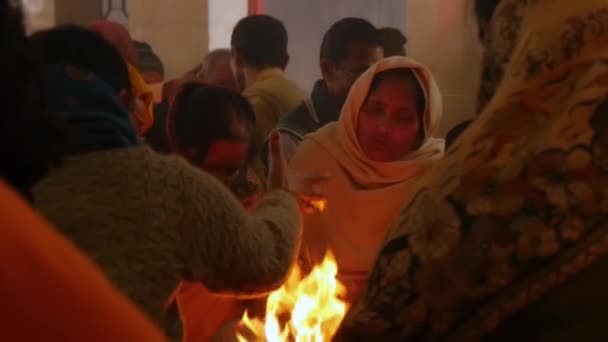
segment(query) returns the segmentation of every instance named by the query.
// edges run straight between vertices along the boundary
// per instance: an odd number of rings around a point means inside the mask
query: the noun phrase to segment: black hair
[[[329,60],[336,64],[348,58],[349,48],[353,43],[360,43],[375,47],[381,47],[381,42],[379,33],[375,26],[366,20],[361,18],[345,18],[333,24],[325,34],[322,43],[320,53],[320,58]]]
[[[479,20],[485,22],[489,22],[493,16],[496,9],[500,1],[501,0],[475,0],[474,7],[475,14]]]
[[[233,130],[235,120],[243,122],[252,137],[255,126],[255,116],[252,108],[248,101],[240,94],[229,89],[197,83],[187,83],[178,92],[167,118],[167,134],[173,152],[186,156],[193,163],[199,165],[203,162],[210,147],[213,143],[221,139],[236,139],[240,138]]]
[[[445,143],[446,150],[449,149],[466,130],[471,124],[474,121],[471,119],[460,123],[455,126],[448,132],[446,136]]]
[[[407,56],[406,52],[405,45],[408,42],[407,38],[399,29],[391,27],[386,27],[378,30],[383,49],[384,49],[384,57],[401,56]]]
[[[392,69],[381,72],[376,75],[373,80],[369,91],[368,96],[377,89],[379,85],[387,79],[395,77],[405,80],[412,88],[417,112],[420,125],[419,130],[414,148],[419,148],[424,141],[425,137],[424,116],[427,109],[427,98],[419,80],[411,69],[397,68],[399,69]]]
[[[21,11],[18,6],[11,5],[9,1],[1,1],[0,6],[0,45],[1,57],[0,72],[2,83],[2,110],[4,114],[0,116],[0,127],[3,131],[0,135],[0,177],[27,198],[32,200],[31,188],[40,180],[45,177],[51,168],[59,163],[67,145],[66,131],[60,120],[46,110],[46,87],[41,66],[24,31]]]
[[[288,35],[284,24],[279,20],[273,17],[266,15],[253,15],[241,19],[236,25],[232,33],[231,40],[231,45],[240,55],[246,64],[251,66],[260,68],[265,67],[276,67],[285,68],[289,59],[287,48],[288,44]]]
[[[117,93],[124,90],[127,94],[127,99],[130,104],[133,100],[133,92],[126,63],[116,48],[97,33],[81,26],[71,25],[63,25],[55,28],[38,32],[32,35],[32,39],[47,64],[69,64],[93,73],[100,79],[106,82]]]

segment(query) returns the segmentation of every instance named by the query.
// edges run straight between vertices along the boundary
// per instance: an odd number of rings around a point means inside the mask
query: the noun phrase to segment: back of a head
[[[1,1],[0,6],[0,46],[1,56],[0,73],[3,86],[2,90],[3,98],[2,109],[3,113],[0,117],[0,127],[3,131],[0,135],[0,176],[24,195],[30,196],[31,187],[47,174],[52,165],[58,163],[63,152],[67,139],[59,120],[46,111],[46,95],[41,66],[24,32],[20,8],[9,1]]]
[[[209,74],[215,67],[220,66],[227,64],[229,65],[230,61],[230,49],[215,49],[207,54],[204,58],[202,62],[201,67],[199,71],[201,77],[204,78],[204,76]]]
[[[288,35],[285,27],[282,22],[277,19],[267,15],[254,15],[243,18],[239,21],[232,32],[231,43],[232,48],[236,50],[246,64],[252,67],[258,68],[273,67],[286,68],[289,58],[287,49],[288,43]]]
[[[187,83],[180,90],[176,96],[167,119],[167,134],[173,152],[187,156],[190,161],[201,165],[210,146],[215,142],[221,139],[231,140],[240,139],[239,132],[235,132],[235,122],[243,123],[250,136],[255,126],[255,116],[249,103],[243,96],[236,92],[224,88],[197,83]]]
[[[379,33],[383,48],[385,57],[400,56],[407,56],[405,46],[407,39],[403,33],[397,29],[389,27],[379,29]]]
[[[132,101],[132,90],[128,70],[125,62],[117,50],[99,34],[83,27],[72,25],[66,25],[47,30],[37,32],[31,38],[47,64],[65,64],[72,65],[93,73],[100,79],[107,83],[118,95],[122,90],[126,92],[128,101]]]
[[[127,28],[118,23],[107,20],[99,20],[87,25],[87,28],[98,33],[115,47],[121,55],[125,61],[135,67],[139,67],[139,59],[136,46]]]
[[[378,31],[373,24],[362,18],[345,18],[333,24],[329,30],[325,33],[322,44],[320,54],[320,59],[326,59],[336,64],[346,59],[348,56],[349,47],[354,43],[358,43],[375,47],[381,46],[381,43]]]

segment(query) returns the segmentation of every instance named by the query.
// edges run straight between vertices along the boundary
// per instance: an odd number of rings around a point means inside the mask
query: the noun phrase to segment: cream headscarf
[[[440,91],[430,71],[423,65],[410,58],[404,57],[391,57],[383,60],[373,66],[360,76],[351,89],[343,108],[338,122],[330,124],[308,137],[318,143],[332,155],[349,174],[353,181],[364,188],[379,187],[406,181],[414,177],[431,162],[442,157],[444,146],[444,139],[435,139],[432,135],[437,133],[442,115],[442,100]],[[356,135],[359,112],[368,96],[370,88],[376,75],[392,69],[411,69],[418,79],[426,97],[426,108],[423,118],[425,141],[419,149],[407,155],[403,160],[392,162],[378,162],[370,160],[363,151]]]
[[[332,123],[305,138],[296,151],[290,166],[299,172],[328,171],[332,179],[323,187],[329,203],[325,212],[306,216],[304,222],[303,258],[315,264],[321,260],[328,248],[334,253],[340,269],[340,275],[353,299],[361,291],[382,242],[390,225],[409,198],[412,188],[423,171],[443,154],[443,140],[433,138],[432,134],[438,126],[442,111],[440,92],[428,69],[411,59],[403,57],[392,57],[381,61],[366,71],[352,87],[338,122]],[[359,111],[368,97],[370,87],[377,73],[394,69],[411,69],[419,80],[427,98],[424,116],[425,140],[420,148],[399,161],[391,162],[375,162],[366,157],[359,144],[356,133]]]

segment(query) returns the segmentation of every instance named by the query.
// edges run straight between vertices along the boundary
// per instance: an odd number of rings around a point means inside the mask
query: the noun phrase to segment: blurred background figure
[[[232,72],[230,63],[231,55],[229,49],[217,49],[210,52],[204,58],[199,70],[197,70],[196,78],[207,84],[226,88],[235,91],[242,91],[243,89],[239,87],[233,73]]]
[[[228,89],[235,91],[241,91],[233,75],[230,64],[230,50],[226,49],[218,49],[211,52],[204,57],[202,63],[191,69],[180,77],[165,82],[162,87],[162,94],[159,103],[155,104],[154,109],[155,121],[152,128],[146,134],[146,141],[155,151],[163,153],[169,153],[171,149],[167,133],[167,114],[177,94],[185,83],[198,83],[211,85]]]
[[[137,50],[129,32],[126,27],[118,23],[107,20],[99,20],[87,25],[87,28],[98,33],[102,36],[116,48],[124,60],[129,64],[137,68],[139,65],[139,58]]]
[[[244,90],[243,94],[252,105],[256,118],[256,131],[254,137],[254,145],[259,150],[267,136],[274,128],[282,116],[293,110],[305,100],[307,96],[294,82],[288,79],[284,72],[289,61],[287,32],[282,22],[277,19],[267,15],[253,15],[241,19],[234,28],[231,39],[232,55],[231,65],[237,81]],[[260,177],[264,177],[264,167],[260,164],[256,171]]]
[[[384,57],[401,56],[407,56],[406,43],[407,45],[407,37],[399,30],[395,28],[388,27],[379,29],[380,37],[384,51]]]

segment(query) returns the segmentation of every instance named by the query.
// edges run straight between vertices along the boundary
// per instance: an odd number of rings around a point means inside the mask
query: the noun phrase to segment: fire
[[[293,269],[284,285],[279,289],[271,293],[266,302],[266,316],[264,321],[250,318],[246,311],[240,323],[240,327],[249,332],[251,336],[246,337],[242,334],[237,334],[238,342],[256,342],[260,341],[277,342],[317,342],[330,341],[337,331],[348,309],[348,304],[342,300],[346,294],[346,288],[336,279],[338,268],[332,253],[328,253],[321,264],[314,267],[311,273],[302,279],[301,272],[297,266]]]

